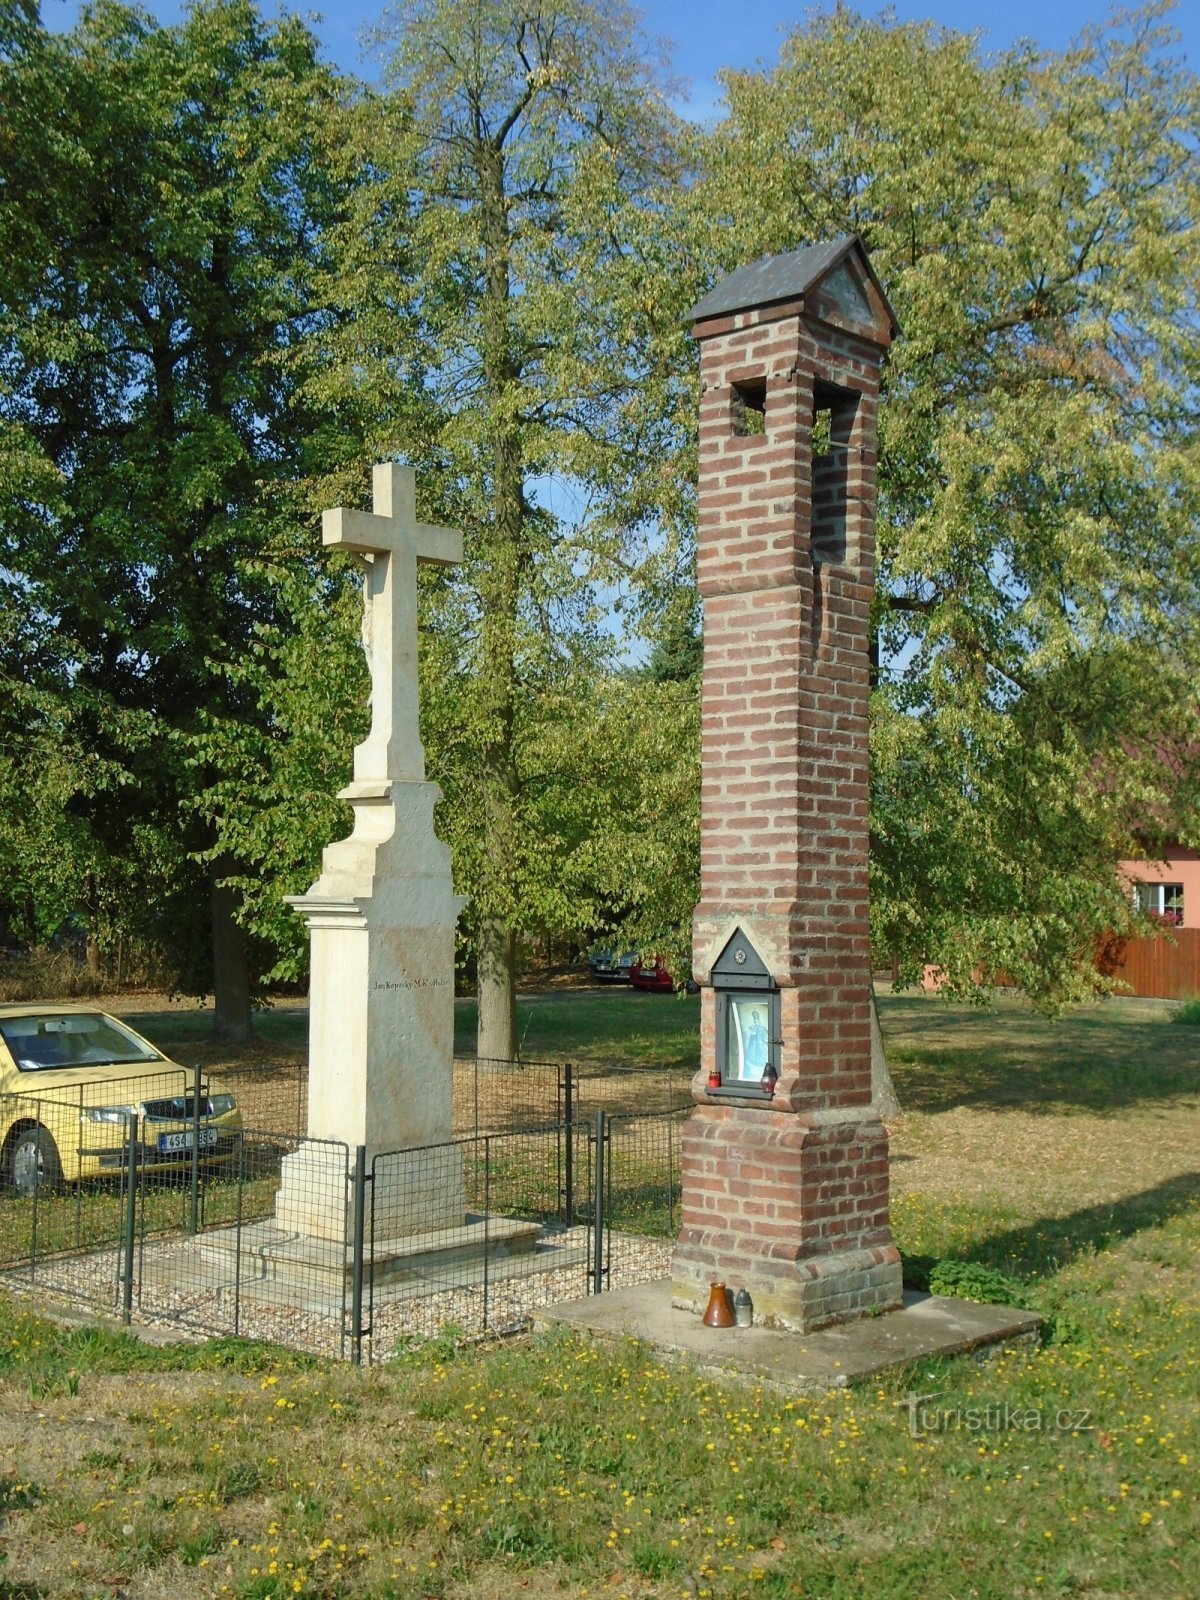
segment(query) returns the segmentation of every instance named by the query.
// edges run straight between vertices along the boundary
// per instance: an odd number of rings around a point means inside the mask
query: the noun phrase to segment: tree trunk
[[[480,1060],[512,1061],[516,1059],[517,1043],[515,994],[516,934],[501,918],[482,918],[478,934],[477,977],[478,1010],[477,1053]]]
[[[881,1119],[885,1121],[900,1116],[901,1110],[886,1057],[875,992],[872,984],[871,997],[871,1058],[872,1108]]]
[[[492,519],[476,573],[481,605],[483,747],[480,758],[484,779],[483,852],[486,873],[480,887],[477,1054],[482,1059],[514,1060],[516,1056],[516,884],[518,779],[514,755],[518,623],[522,580],[529,561],[521,425],[510,402],[522,379],[512,328],[508,217],[503,152],[494,142],[481,138],[473,150],[480,189],[484,262],[483,323],[483,360],[490,435]]]
[[[214,1001],[213,1039],[238,1044],[248,1043],[253,1037],[253,1025],[248,964],[244,932],[236,917],[238,892],[219,881],[230,864],[219,861],[213,864],[210,891],[212,935]]]

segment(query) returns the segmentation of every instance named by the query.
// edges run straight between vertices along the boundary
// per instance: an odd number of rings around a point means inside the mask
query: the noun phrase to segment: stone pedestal
[[[310,1044],[308,1142],[284,1160],[275,1216],[281,1226],[318,1237],[344,1239],[350,1223],[346,1167],[358,1145],[366,1146],[376,1234],[398,1235],[461,1226],[466,1209],[459,1150],[424,1151],[451,1140],[455,921],[464,902],[452,892],[449,852],[433,833],[433,810],[440,790],[427,781],[356,781],[342,793],[355,809],[353,834],[325,849],[320,877],[308,893],[288,901],[306,917],[311,935]]]
[[[803,1113],[765,1112],[757,1107],[704,1105],[689,1120],[682,1140],[682,1224],[673,1265],[673,1304],[702,1313],[713,1279],[750,1290],[756,1321],[768,1326],[808,1330],[897,1306],[901,1292],[899,1256],[892,1243],[888,1219],[887,1135],[879,1120],[852,1110]]]

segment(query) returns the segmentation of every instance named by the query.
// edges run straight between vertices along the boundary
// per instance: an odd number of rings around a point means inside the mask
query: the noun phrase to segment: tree
[[[703,252],[725,265],[852,230],[862,235],[904,328],[887,368],[881,419],[877,678],[872,717],[872,920],[877,946],[894,951],[910,980],[927,960],[942,966],[953,993],[980,996],[999,973],[1046,1005],[1101,987],[1091,958],[1102,930],[1130,923],[1129,898],[1115,867],[1138,828],[1195,838],[1200,480],[1196,477],[1200,178],[1193,145],[1200,95],[1153,6],[1053,57],[1023,47],[989,64],[972,36],[864,20],[842,6],[789,37],[774,72],[726,74],[729,118],[716,129],[695,203]]]
[[[346,253],[342,284],[365,298],[343,368],[356,381],[377,369],[360,352],[391,345],[434,402],[433,428],[399,416],[391,445],[420,455],[426,492],[469,536],[465,573],[442,588],[424,676],[433,684],[431,770],[445,788],[458,875],[469,894],[480,1003],[478,1052],[498,1059],[515,1056],[515,945],[517,928],[548,921],[561,908],[550,841],[540,835],[538,770],[551,746],[547,736],[580,673],[595,670],[608,648],[596,624],[593,579],[621,549],[630,519],[597,520],[584,533],[547,508],[546,480],[555,474],[594,484],[612,464],[614,430],[629,426],[621,407],[634,386],[654,388],[623,335],[636,315],[630,237],[640,237],[653,188],[670,167],[669,122],[644,63],[633,50],[630,17],[620,3],[564,0],[543,8],[515,0],[411,0],[395,13],[390,103],[378,108],[376,128],[388,136],[371,161],[378,178],[368,257]],[[363,267],[389,279],[390,304],[361,282]],[[396,241],[380,252],[381,228]]]
[[[296,510],[286,491],[330,446],[324,418],[302,400],[294,350],[315,319],[311,282],[339,202],[328,176],[340,94],[308,31],[294,19],[266,26],[248,0],[196,0],[178,28],[155,28],[141,12],[101,0],[67,36],[48,35],[27,16],[3,60],[8,160],[2,196],[9,250],[0,268],[0,339],[4,353],[0,428],[28,470],[7,497],[8,611],[21,619],[15,633],[52,640],[57,692],[79,745],[121,782],[77,785],[70,807],[108,860],[139,858],[153,883],[158,932],[172,943],[184,985],[214,986],[218,1033],[249,1034],[253,958],[240,923],[239,867],[218,827],[224,775],[213,766],[213,727],[255,723],[261,713],[240,672],[256,636],[281,611],[277,576],[262,559]]]

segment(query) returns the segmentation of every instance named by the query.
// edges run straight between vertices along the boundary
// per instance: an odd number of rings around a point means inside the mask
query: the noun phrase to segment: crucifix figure
[[[322,523],[323,545],[340,547],[360,557],[364,566],[364,641],[370,665],[372,719],[369,735],[354,751],[354,782],[424,781],[424,759],[419,735],[417,589],[417,563],[422,561],[448,565],[462,562],[464,537],[460,531],[416,522],[414,469],[386,462],[373,468],[373,513],[341,508],[324,511]]]

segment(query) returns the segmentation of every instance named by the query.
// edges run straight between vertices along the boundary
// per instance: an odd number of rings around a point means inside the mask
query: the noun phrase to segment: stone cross
[[[369,560],[364,581],[364,638],[370,664],[372,721],[368,737],[354,749],[354,782],[424,781],[423,749],[419,737],[417,589],[417,563],[422,561],[448,565],[462,562],[463,533],[417,522],[415,510],[415,474],[412,468],[385,462],[373,468],[373,513],[341,508],[324,511],[322,522],[323,545],[342,548]]]

